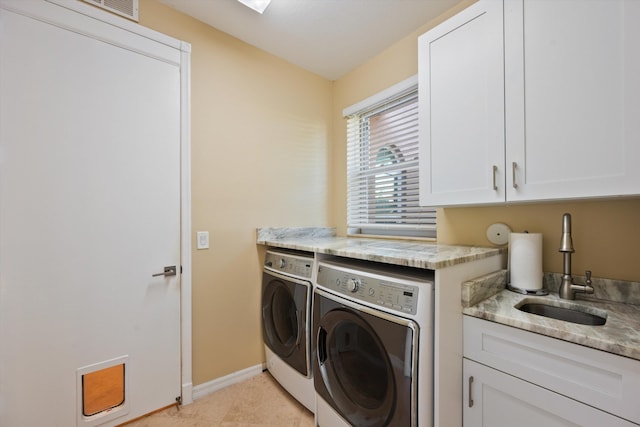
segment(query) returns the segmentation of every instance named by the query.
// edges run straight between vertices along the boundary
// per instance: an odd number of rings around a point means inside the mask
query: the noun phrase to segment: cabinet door
[[[538,200],[640,194],[640,169],[636,166],[640,156],[640,78],[640,25],[640,3],[636,0],[594,0],[588,1],[566,0],[545,1],[533,0],[511,0],[505,2],[505,70],[507,190],[507,200]]]
[[[634,424],[543,388],[467,359],[463,359],[464,381],[463,426],[468,427],[562,427],[567,426],[600,427],[604,426],[611,427],[634,426]]]
[[[504,170],[504,95],[503,62],[503,6],[500,0],[481,0],[419,38],[419,85],[421,166],[420,171],[420,203],[425,206],[453,205],[504,202],[505,175]]]

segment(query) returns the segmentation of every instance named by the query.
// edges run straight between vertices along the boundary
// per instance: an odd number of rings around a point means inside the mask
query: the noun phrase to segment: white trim
[[[225,376],[193,387],[193,399],[196,400],[229,386],[251,378],[260,374],[264,371],[265,367],[264,364],[259,364],[230,374]]]
[[[343,111],[343,117],[347,117],[351,115],[372,107],[378,104],[381,104],[391,98],[396,98],[401,93],[418,85],[418,76],[417,74],[369,97],[364,100],[345,108]]]
[[[191,45],[185,42],[181,42],[181,62],[180,66],[181,72],[181,264],[182,268],[181,283],[181,358],[182,404],[189,404],[193,402],[192,367],[192,284],[191,199],[191,179],[190,145],[191,137],[190,114],[190,57]]]
[[[182,405],[189,405],[189,404],[193,403],[193,390],[194,388],[192,383],[183,383],[181,387]]]
[[[92,5],[73,0],[44,0],[48,2],[55,4],[64,8],[72,10],[95,19],[148,38],[176,49],[180,49],[181,41],[172,37],[148,28],[130,20],[102,9],[97,5]],[[6,0],[7,2],[24,3],[24,0]]]
[[[181,41],[148,29],[126,19],[112,14],[93,6],[76,1],[64,0],[42,0],[38,1],[10,0],[0,0],[0,7],[9,11],[41,21],[98,40],[178,66],[180,58]],[[134,44],[130,38],[132,34],[138,36]],[[77,13],[72,16],[68,15],[69,10]]]

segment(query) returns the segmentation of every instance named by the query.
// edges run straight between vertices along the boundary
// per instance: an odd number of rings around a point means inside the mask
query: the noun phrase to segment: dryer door
[[[415,352],[418,336],[417,326],[414,322],[354,304],[317,289],[314,298],[314,332],[316,339],[316,356],[314,360],[314,382],[317,393],[345,419],[351,424],[359,427],[406,426],[416,426],[416,399],[417,381],[413,379],[417,373]]]
[[[309,346],[308,332],[309,328],[309,317],[307,313],[311,296],[310,292],[311,286],[309,282],[301,281],[286,277],[273,272],[265,272],[263,274],[262,307],[263,342],[280,358],[303,375],[309,377],[309,364],[308,360]]]

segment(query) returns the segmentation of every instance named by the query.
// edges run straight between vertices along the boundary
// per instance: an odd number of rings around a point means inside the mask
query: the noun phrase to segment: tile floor
[[[124,427],[314,427],[314,415],[287,393],[271,376],[267,371],[259,375],[239,383],[230,386],[197,400],[192,404],[183,407],[179,410],[173,407],[146,417],[125,425]]]

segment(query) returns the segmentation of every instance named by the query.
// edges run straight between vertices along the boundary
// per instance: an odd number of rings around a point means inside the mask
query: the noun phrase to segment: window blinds
[[[366,234],[431,237],[436,237],[436,212],[434,208],[419,207],[419,181],[418,96],[416,83],[375,102],[357,104],[360,109],[351,113],[347,118],[347,207],[349,234]]]

